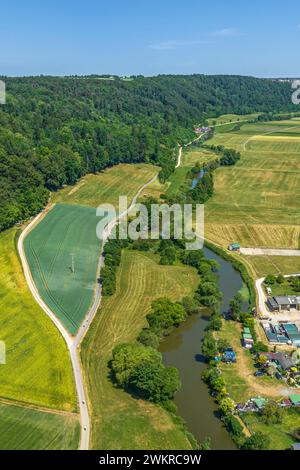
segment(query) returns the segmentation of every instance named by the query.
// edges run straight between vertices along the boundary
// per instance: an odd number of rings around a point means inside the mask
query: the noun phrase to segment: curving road
[[[176,164],[175,169],[176,169],[181,166],[182,152],[183,146],[186,147],[190,146],[192,144],[197,141],[201,139],[201,137],[202,137],[208,133],[209,132],[205,132],[201,134],[200,134],[194,139],[191,141],[187,143],[182,146],[179,145],[178,159]]]
[[[41,297],[36,287],[32,278],[25,254],[23,243],[25,238],[30,231],[40,220],[44,214],[43,210],[39,215],[38,214],[23,231],[20,236],[18,242],[18,250],[22,265],[26,281],[33,296],[37,302],[59,330],[65,341],[69,351],[72,364],[80,413],[81,427],[81,436],[79,450],[88,450],[90,433],[90,421],[83,376],[78,350],[80,344],[100,305],[102,297],[101,292],[101,285],[97,282],[95,294],[94,302],[77,333],[76,337],[72,337],[56,316],[46,304]],[[136,203],[138,198],[145,188],[146,188],[156,180],[159,175],[155,175],[151,180],[141,187],[134,197],[129,208],[109,223],[103,233],[100,257],[99,256],[98,275],[100,277],[100,271],[104,263],[104,247],[111,232],[115,225],[133,208]]]

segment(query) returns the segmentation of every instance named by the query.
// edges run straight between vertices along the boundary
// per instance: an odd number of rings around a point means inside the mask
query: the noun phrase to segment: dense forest
[[[176,158],[176,145],[193,137],[193,125],[204,123],[208,117],[215,117],[224,113],[276,112],[293,110],[290,97],[290,84],[270,80],[235,76],[173,76],[164,75],[148,78],[137,76],[128,81],[115,77],[109,80],[97,76],[81,77],[46,77],[6,78],[7,104],[0,107],[0,231],[38,212],[47,202],[50,190],[55,190],[66,184],[74,184],[77,179],[88,172],[99,172],[108,166],[123,162],[152,162],[161,166],[160,179],[165,180],[174,169]]]

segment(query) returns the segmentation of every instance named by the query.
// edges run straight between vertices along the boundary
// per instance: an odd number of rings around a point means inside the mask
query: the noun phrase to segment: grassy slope
[[[228,123],[236,121],[240,121],[240,122],[244,121],[251,120],[257,117],[259,115],[252,113],[254,114],[242,115],[232,114],[228,114],[222,115],[217,118],[210,118],[208,121],[210,125],[214,124],[219,125]]]
[[[0,234],[0,302],[1,320],[0,339],[6,342],[6,365],[0,365],[0,396],[14,400],[32,403],[47,407],[69,410],[75,410],[76,402],[71,364],[66,346],[58,331],[51,321],[35,302],[27,286],[16,251],[15,244],[16,228]]]
[[[71,187],[69,186],[56,193],[52,193],[52,201],[56,203],[60,203],[84,205],[95,208],[103,203],[118,204],[119,195],[124,195],[128,197],[128,202],[130,202],[139,189],[146,183],[152,179],[158,172],[160,168],[149,164],[121,164],[108,169],[101,173],[96,175],[87,175],[79,181],[78,185]]]
[[[68,450],[72,449],[76,450],[78,446],[80,431],[79,421],[76,415],[58,414],[50,413],[13,405],[4,404],[0,404],[0,450]]]
[[[100,219],[96,215],[96,210],[87,207],[67,205],[56,205],[36,227],[29,233],[24,242],[25,252],[35,284],[47,304],[71,333],[75,334],[93,301],[100,246],[100,241],[96,235],[96,226]],[[73,253],[75,266],[75,273],[71,273],[71,253]]]
[[[191,447],[184,434],[172,421],[170,417],[164,410],[141,400],[137,401],[121,390],[114,388],[108,378],[109,371],[107,363],[111,356],[111,351],[116,344],[133,340],[146,323],[145,316],[149,311],[152,300],[166,295],[173,300],[180,299],[194,290],[198,281],[198,277],[193,269],[179,266],[160,266],[150,256],[134,251],[124,251],[118,274],[116,295],[104,299],[101,307],[84,341],[82,348],[82,358],[88,384],[92,415],[92,425],[91,448],[98,449],[186,449]]]

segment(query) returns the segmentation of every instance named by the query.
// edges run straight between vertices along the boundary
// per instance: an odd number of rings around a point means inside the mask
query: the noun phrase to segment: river
[[[178,414],[186,421],[188,429],[200,443],[207,437],[211,437],[211,447],[216,450],[237,449],[218,417],[217,407],[209,393],[208,387],[201,379],[202,372],[206,366],[205,361],[201,353],[201,342],[209,317],[208,313],[204,314],[191,316],[177,328],[161,343],[160,348],[165,365],[174,366],[179,370],[182,386],[175,398],[175,402],[178,408]],[[233,269],[232,265],[221,258],[209,249],[205,248],[204,253],[207,258],[216,260],[220,264],[219,279],[219,287],[223,294],[223,298],[221,307],[223,311],[227,310],[231,299],[242,287],[242,279],[239,273]]]

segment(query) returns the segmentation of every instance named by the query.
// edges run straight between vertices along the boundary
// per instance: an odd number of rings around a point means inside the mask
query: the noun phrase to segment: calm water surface
[[[179,327],[172,332],[161,344],[160,351],[163,355],[163,360],[166,365],[174,366],[179,370],[182,386],[175,399],[179,414],[187,423],[188,429],[200,443],[207,437],[211,437],[212,449],[236,449],[228,433],[217,416],[217,408],[206,385],[201,379],[202,372],[206,366],[201,351],[201,341],[209,318],[208,314],[204,314],[190,317]],[[231,264],[221,258],[210,250],[205,248],[204,251],[207,258],[217,260],[221,267],[219,274],[219,287],[223,294],[222,311],[227,310],[231,299],[242,288],[242,280],[240,274],[234,270]]]

